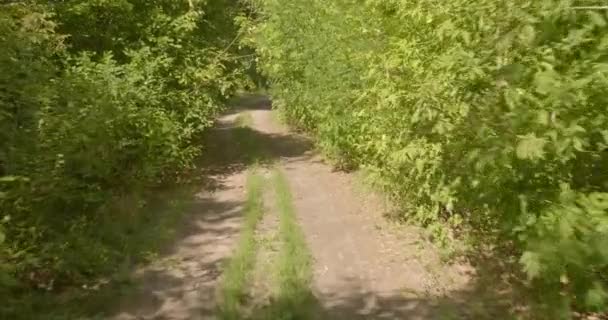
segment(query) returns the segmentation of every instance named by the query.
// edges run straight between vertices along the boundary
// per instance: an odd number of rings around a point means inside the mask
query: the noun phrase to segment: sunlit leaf
[[[536,134],[530,134],[519,137],[519,141],[517,145],[516,152],[518,158],[523,159],[527,159],[534,160],[543,158],[545,153],[544,148],[547,142],[545,139],[536,137]]]

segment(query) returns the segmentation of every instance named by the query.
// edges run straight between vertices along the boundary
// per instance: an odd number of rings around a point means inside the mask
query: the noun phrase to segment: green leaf
[[[541,273],[542,267],[539,256],[536,252],[527,251],[520,257],[520,262],[523,266],[523,268],[527,275],[529,279],[534,279],[538,277]]]
[[[603,16],[597,12],[590,10],[588,13],[589,17],[593,23],[599,27],[605,27],[607,23]]]
[[[537,120],[539,124],[545,125],[549,125],[550,119],[550,115],[548,111],[544,110],[539,110],[537,114]]]
[[[520,35],[521,40],[524,44],[529,45],[533,44],[534,41],[536,37],[536,32],[533,26],[529,25],[525,25],[522,29]]]
[[[554,92],[560,85],[558,75],[555,71],[551,70],[547,70],[542,72],[538,72],[535,76],[534,80],[536,87],[536,91],[542,94],[548,94]]]
[[[17,279],[10,275],[7,271],[0,268],[0,286],[11,287],[16,287],[19,283]]]
[[[0,177],[0,182],[13,182],[19,179],[18,178],[17,176],[2,176],[4,177]]]
[[[517,146],[516,151],[517,157],[521,159],[527,159],[531,160],[542,159],[544,156],[544,147],[547,142],[545,139],[536,137],[534,133],[523,136],[520,136],[520,140]]]
[[[600,282],[595,282],[593,286],[587,293],[585,297],[585,302],[587,306],[591,308],[596,309],[600,308],[604,306],[608,300],[608,295]]]
[[[4,182],[8,183],[18,181],[29,181],[29,179],[25,177],[19,176],[4,176],[0,177],[0,183]]]

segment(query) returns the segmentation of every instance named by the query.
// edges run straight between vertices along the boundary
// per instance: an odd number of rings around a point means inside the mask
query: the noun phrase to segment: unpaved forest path
[[[500,300],[500,283],[494,279],[482,281],[468,265],[443,265],[436,249],[422,238],[417,228],[393,225],[382,216],[390,207],[380,196],[363,188],[354,175],[335,171],[315,153],[309,140],[297,134],[291,133],[277,121],[264,98],[251,98],[240,101],[240,108],[221,118],[209,138],[210,147],[205,151],[214,159],[207,165],[210,184],[201,188],[182,231],[173,245],[155,262],[137,271],[134,275],[140,285],[136,293],[125,298],[113,320],[143,319],[173,320],[192,319],[222,319],[218,314],[218,288],[222,280],[222,270],[237,245],[245,198],[246,170],[250,164],[243,154],[237,136],[244,134],[255,140],[267,161],[283,172],[292,195],[296,218],[312,257],[312,282],[308,288],[314,301],[311,319],[507,319],[504,309],[508,303]],[[265,317],[254,314],[257,307],[266,308],[278,299],[271,297],[273,274],[269,271],[277,254],[272,244],[255,255],[257,259],[250,286],[251,304],[263,304],[251,308],[248,317],[260,319]],[[266,212],[256,232],[256,237],[275,243],[279,221],[271,214],[277,210],[273,203],[276,195],[265,190],[263,199]],[[246,128],[237,125],[236,118],[245,114],[249,122]],[[270,169],[262,165],[262,174],[267,176]]]

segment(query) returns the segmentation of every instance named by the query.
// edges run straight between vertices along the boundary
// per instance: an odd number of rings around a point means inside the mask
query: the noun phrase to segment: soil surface
[[[393,225],[383,217],[391,208],[381,196],[361,187],[356,175],[333,171],[314,150],[310,141],[303,136],[290,132],[278,122],[265,98],[242,100],[241,108],[221,118],[216,128],[210,135],[210,146],[207,151],[218,165],[210,165],[206,174],[210,176],[212,192],[203,187],[181,234],[162,258],[136,272],[135,277],[141,285],[136,294],[125,298],[120,311],[113,319],[119,320],[138,319],[215,319],[217,285],[221,279],[221,267],[235,247],[241,220],[245,180],[244,170],[247,165],[239,153],[239,141],[234,141],[235,119],[239,113],[249,113],[252,122],[246,130],[261,144],[269,161],[281,167],[289,181],[298,218],[314,260],[314,278],[311,290],[316,300],[316,319],[505,319],[499,296],[485,283],[480,283],[470,266],[463,264],[448,265],[441,262],[437,249],[424,240],[417,228]],[[256,238],[263,244],[257,260],[272,260],[277,251],[273,244],[277,223],[275,209],[270,206]],[[261,263],[254,272],[254,282],[251,289],[255,296],[267,300],[270,279],[269,266]],[[275,199],[265,199],[265,204],[273,204]],[[266,192],[265,198],[274,196]]]
[[[135,272],[133,281],[138,284],[136,292],[124,298],[119,312],[110,319],[118,320],[144,319],[165,320],[182,320],[215,319],[216,305],[216,291],[224,264],[231,254],[237,241],[242,221],[242,212],[245,199],[245,185],[246,181],[245,168],[239,157],[238,148],[224,148],[234,142],[231,132],[235,127],[236,114],[229,114],[219,119],[216,127],[210,134],[209,141],[214,141],[209,150],[212,156],[209,164],[205,164],[207,171],[202,173],[206,182],[194,200],[187,218],[174,243],[163,253],[161,258]]]
[[[440,303],[432,297],[439,297],[463,287],[468,283],[470,268],[460,265],[444,266],[436,250],[422,239],[419,230],[404,227],[396,228],[388,223],[383,214],[390,209],[382,198],[372,192],[364,193],[356,188],[358,184],[354,175],[335,171],[313,150],[306,138],[290,132],[276,121],[276,117],[268,110],[249,111],[253,119],[252,127],[263,134],[274,137],[281,142],[271,147],[278,158],[289,181],[298,218],[314,258],[314,274],[313,293],[319,304],[319,318],[332,319],[438,319],[444,312],[456,317],[457,303]]]

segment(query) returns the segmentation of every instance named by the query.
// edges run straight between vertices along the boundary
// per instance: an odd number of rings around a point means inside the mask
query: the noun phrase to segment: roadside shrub
[[[242,70],[246,69],[244,62],[232,59],[240,50],[229,45],[237,35],[232,20],[239,11],[235,4],[216,1],[71,1],[16,2],[0,5],[0,99],[0,294],[24,292],[33,287],[49,290],[65,285],[77,285],[116,270],[122,262],[144,253],[130,249],[145,247],[119,241],[154,217],[142,209],[145,191],[163,184],[175,182],[201,152],[199,137],[212,123],[228,96],[247,81]],[[208,31],[210,25],[224,30]]]
[[[527,1],[465,0],[449,1],[427,0],[309,1],[305,3],[286,3],[274,0],[253,1],[262,18],[248,27],[251,42],[257,46],[261,68],[270,80],[272,94],[291,124],[313,133],[322,149],[340,165],[366,168],[395,200],[404,205],[404,216],[432,229],[437,240],[448,245],[453,237],[452,231],[464,226],[474,232],[499,233],[503,242],[514,243],[521,255],[522,266],[534,283],[545,288],[544,301],[589,310],[607,309],[608,225],[608,148],[607,65],[608,32],[606,11],[575,8],[577,3],[566,0]]]

